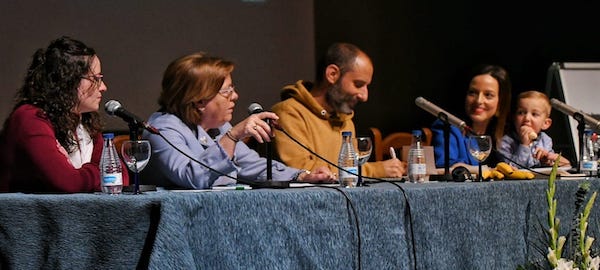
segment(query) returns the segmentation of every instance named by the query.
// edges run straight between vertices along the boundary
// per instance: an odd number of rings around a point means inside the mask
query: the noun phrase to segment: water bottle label
[[[339,174],[341,179],[348,178],[358,178],[357,173],[358,175],[358,167],[342,167],[345,170],[341,170]],[[352,173],[347,173],[350,172]],[[353,173],[355,174],[350,174]],[[346,172],[347,170],[348,172]]]
[[[426,174],[426,164],[416,163],[418,164],[410,164],[410,168],[409,169],[412,175],[413,174]]]
[[[598,165],[599,164],[595,161],[582,161],[581,168],[582,171],[597,171]]]
[[[111,174],[103,174],[102,181],[102,185],[105,186],[111,186],[122,185],[122,174],[120,173],[113,173]]]

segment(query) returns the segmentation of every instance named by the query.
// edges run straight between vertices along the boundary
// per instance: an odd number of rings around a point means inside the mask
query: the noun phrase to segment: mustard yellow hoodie
[[[355,137],[355,128],[352,118],[354,113],[348,114],[340,113],[332,114],[328,112],[315,100],[307,89],[312,87],[312,83],[300,80],[293,85],[285,86],[281,93],[282,101],[272,106],[272,111],[279,116],[279,124],[286,132],[302,144],[332,163],[337,164],[338,156],[342,141],[341,131],[351,131]],[[300,146],[279,130],[275,130],[275,151],[282,162],[291,167],[312,170],[316,167],[323,166],[328,166],[332,172],[338,173],[338,170]],[[363,175],[371,177],[385,177],[385,172],[381,162],[368,162],[363,167]]]

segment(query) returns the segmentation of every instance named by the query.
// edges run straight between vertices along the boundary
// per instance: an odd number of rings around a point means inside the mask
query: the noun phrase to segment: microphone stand
[[[128,123],[129,129],[129,134],[130,140],[135,141],[137,141],[139,137],[138,136],[138,128],[139,124],[134,120],[135,121],[131,121]]]
[[[272,142],[265,142],[265,147],[266,169],[267,179],[263,182],[256,182],[249,184],[254,188],[285,188],[289,187],[290,181],[273,181],[272,172],[272,163],[273,159]],[[273,126],[270,119],[264,119],[270,127],[273,128]]]
[[[585,130],[585,124],[584,117],[581,113],[577,112],[575,112],[572,116],[578,123],[577,128],[578,132],[579,148],[579,161],[577,165],[577,172],[581,174],[581,164],[583,156],[585,143],[583,139],[583,137]]]
[[[450,128],[450,124],[448,120],[448,118],[446,114],[442,112],[440,112],[438,116],[439,119],[443,121],[444,125],[443,129],[444,147],[444,178],[447,182],[448,181],[452,180],[452,176],[450,172],[449,165],[449,153],[450,149],[449,144]]]
[[[272,176],[272,142],[265,142],[266,159],[266,163],[267,169],[266,167],[267,179],[265,180],[269,181],[272,181],[273,177]]]
[[[273,156],[272,147],[272,142],[268,141],[265,144],[266,165],[266,167],[267,181],[271,181],[273,180],[272,173],[272,154]],[[265,119],[266,123],[273,129],[273,127],[271,124],[271,120],[269,119]]]
[[[128,121],[130,141],[137,141],[139,137],[138,136],[138,131],[139,124],[136,120]],[[134,172],[134,181],[133,194],[141,194],[139,186],[138,174]],[[120,149],[117,150],[120,151]],[[137,151],[137,150],[138,149],[134,150]]]

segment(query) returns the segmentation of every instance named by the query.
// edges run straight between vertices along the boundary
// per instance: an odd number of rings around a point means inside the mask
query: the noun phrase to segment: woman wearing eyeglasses
[[[0,142],[0,191],[17,192],[91,192],[100,190],[100,174],[99,165],[103,144],[101,123],[98,110],[102,95],[107,89],[102,79],[101,63],[94,50],[81,42],[67,37],[62,37],[51,42],[47,48],[37,50],[27,72],[23,86],[18,90],[14,109],[4,124]],[[123,169],[123,185],[128,184],[127,170]]]
[[[143,136],[152,143],[152,157],[141,178],[144,182],[166,187],[196,189],[205,189],[217,185],[223,185],[235,183],[233,179],[222,176],[220,172],[232,177],[253,180],[266,180],[266,160],[249,148],[242,140],[251,136],[261,143],[271,140],[271,128],[263,119],[277,120],[278,116],[271,112],[263,112],[252,115],[235,125],[229,124],[238,96],[231,75],[235,64],[220,58],[208,56],[203,53],[196,53],[176,59],[167,68],[163,75],[162,90],[158,102],[161,109],[150,116],[148,123],[155,127],[173,145],[214,170],[209,169],[183,155],[159,136],[145,132]],[[273,160],[273,180],[324,181],[333,181],[332,174],[325,166],[311,172],[288,167]]]

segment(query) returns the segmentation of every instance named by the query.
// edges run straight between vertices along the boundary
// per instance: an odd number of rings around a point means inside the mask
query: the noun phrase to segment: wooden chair
[[[370,129],[373,135],[373,156],[375,157],[375,161],[381,161],[390,158],[389,151],[389,147],[394,147],[397,152],[402,150],[402,146],[406,146],[411,144],[412,140],[412,132],[396,132],[389,134],[385,137],[383,137],[381,131],[375,127],[371,127]],[[422,127],[423,135],[423,139],[422,146],[430,146],[432,138],[432,133],[430,129],[426,127]],[[401,158],[401,153],[397,156]]]
[[[116,135],[113,140],[114,145],[117,151],[117,152],[121,158],[121,150],[122,144],[126,141],[130,139],[130,136],[127,134],[123,134],[125,135]]]

